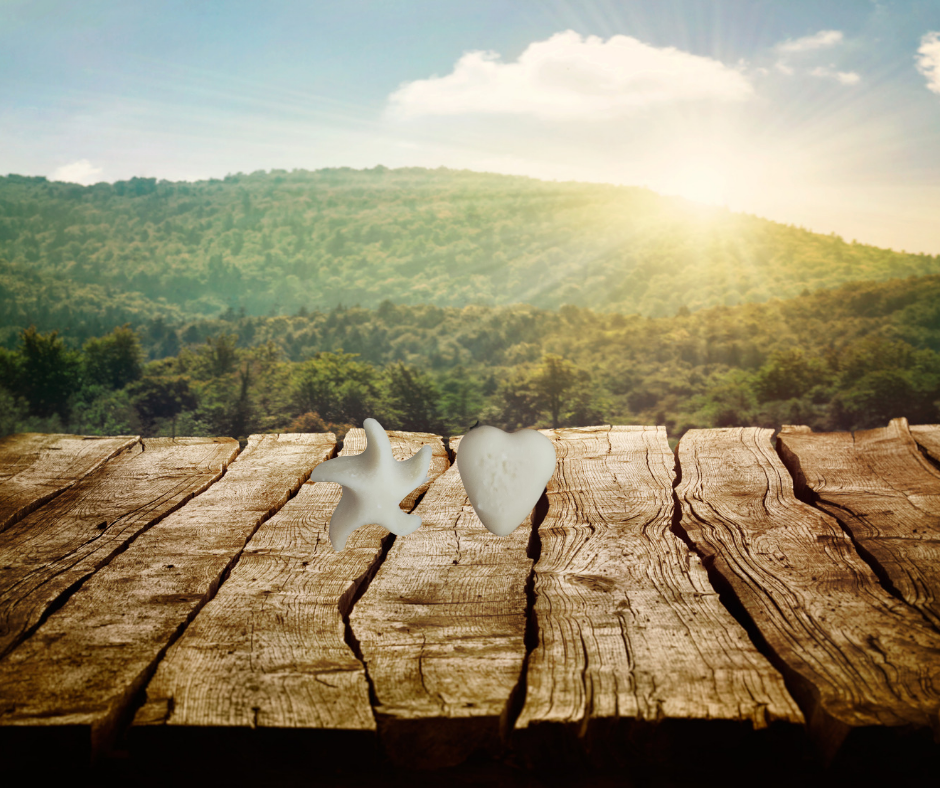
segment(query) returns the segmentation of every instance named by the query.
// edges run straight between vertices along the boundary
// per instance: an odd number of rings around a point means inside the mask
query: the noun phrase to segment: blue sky
[[[140,175],[192,180],[271,168],[446,166],[559,179],[635,184],[894,249],[940,252],[940,0],[873,2],[869,0],[633,0],[626,2],[448,2],[225,2],[0,0],[0,173],[39,175],[85,183]]]

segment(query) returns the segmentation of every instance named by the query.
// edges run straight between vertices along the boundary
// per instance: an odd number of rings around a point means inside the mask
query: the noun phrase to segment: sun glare
[[[664,193],[677,195],[699,203],[715,206],[722,206],[728,203],[728,196],[729,175],[726,166],[713,162],[697,160],[679,160],[664,176],[662,189]]]

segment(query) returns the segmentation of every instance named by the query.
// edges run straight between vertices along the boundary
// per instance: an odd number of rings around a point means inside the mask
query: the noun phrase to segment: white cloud
[[[940,32],[934,31],[926,34],[922,37],[916,60],[918,71],[927,78],[927,86],[930,91],[940,94]]]
[[[504,64],[496,52],[468,52],[458,60],[451,74],[404,84],[388,98],[391,109],[401,116],[477,114],[523,114],[552,119],[609,118],[647,106],[694,100],[742,101],[754,92],[749,81],[741,72],[712,59],[670,48],[658,48],[619,34],[605,41],[595,35],[584,38],[570,30],[529,45],[516,62]]]
[[[787,40],[777,45],[777,50],[782,52],[795,53],[809,51],[833,46],[842,42],[843,38],[843,32],[835,30],[823,30],[813,35],[804,37],[794,40]]]
[[[82,159],[70,164],[62,166],[55,170],[51,179],[57,181],[62,181],[87,185],[96,182],[97,178],[101,173],[102,169],[94,166],[86,159]]]
[[[785,75],[789,76],[794,74],[794,69],[782,61],[778,61],[775,65],[776,70]]]
[[[837,71],[830,67],[820,67],[815,68],[809,72],[812,76],[834,79],[844,85],[853,85],[858,84],[861,80],[860,74],[853,72],[847,72]]]

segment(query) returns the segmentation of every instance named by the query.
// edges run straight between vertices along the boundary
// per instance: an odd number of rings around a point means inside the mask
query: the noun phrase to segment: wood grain
[[[940,463],[940,425],[912,425],[910,428],[911,433],[917,443],[935,463]]]
[[[374,734],[375,728],[365,673],[361,663],[345,640],[345,619],[358,587],[370,577],[381,559],[388,532],[377,525],[356,530],[341,553],[334,552],[328,537],[329,520],[342,492],[339,484],[307,482],[293,499],[259,528],[219,592],[203,609],[163,659],[147,688],[146,701],[134,720],[133,741],[145,748],[173,729],[220,728],[301,728]],[[449,462],[441,438],[432,435],[388,432],[396,458],[406,459],[427,443],[434,448],[430,474],[432,479],[445,470]],[[364,432],[359,428],[347,434],[343,454],[357,454],[365,448]],[[413,508],[420,489],[401,504],[406,511]]]
[[[103,437],[29,433],[8,436],[0,439],[0,532],[57,495],[122,451],[137,442],[137,436]]]
[[[555,431],[553,438],[559,462],[548,488],[549,509],[539,529],[541,555],[535,566],[535,611],[539,643],[528,659],[526,700],[516,726],[521,736],[543,741],[576,737],[588,747],[607,730],[628,734],[665,721],[707,721],[724,731],[721,723],[735,722],[747,729],[802,722],[801,712],[785,688],[782,677],[753,646],[744,630],[723,607],[698,557],[672,532],[674,461],[663,427],[596,427]]]
[[[740,602],[769,649],[806,714],[812,734],[826,756],[833,757],[851,732],[879,726],[914,728],[936,725],[940,708],[940,637],[916,610],[889,594],[854,549],[850,539],[830,516],[795,499],[792,479],[770,444],[770,429],[689,430],[677,447],[683,477],[677,491],[682,507],[681,525]]]
[[[422,527],[405,538],[396,540],[366,591],[353,610],[349,620],[376,696],[375,713],[384,750],[392,762],[412,768],[436,768],[458,764],[477,749],[499,750],[502,730],[509,725],[510,699],[519,682],[525,656],[526,586],[532,563],[527,554],[532,524],[531,516],[510,535],[498,538],[486,530],[471,506],[456,466],[452,467],[431,486],[415,513],[422,517]],[[450,450],[456,451],[459,439],[453,439]]]
[[[55,727],[66,727],[94,757],[112,742],[118,723],[127,716],[132,699],[143,686],[165,649],[208,599],[260,523],[278,510],[309,476],[314,467],[335,450],[333,435],[251,435],[246,449],[232,462],[221,480],[137,538],[131,546],[93,576],[27,640],[0,662],[0,742],[6,727],[33,728],[40,735]]]
[[[921,453],[909,430],[905,419],[895,419],[885,428],[849,433],[814,433],[804,428],[785,426],[778,439],[778,449],[799,490],[808,490],[817,506],[838,519],[849,532],[859,552],[873,567],[886,586],[919,610],[940,630],[940,474]]]
[[[154,438],[139,442],[0,534],[0,656],[8,653],[38,624],[47,611],[62,600],[143,531],[216,481],[239,449],[237,442],[231,439],[195,438]]]

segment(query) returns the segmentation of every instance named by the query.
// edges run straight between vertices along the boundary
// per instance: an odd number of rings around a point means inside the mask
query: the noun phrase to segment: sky
[[[862,242],[908,251],[940,254],[940,0],[554,0],[394,1],[94,0],[0,0],[0,174],[38,175],[84,184],[141,176],[193,181],[253,170],[336,167],[449,167],[536,177],[636,185]]]

